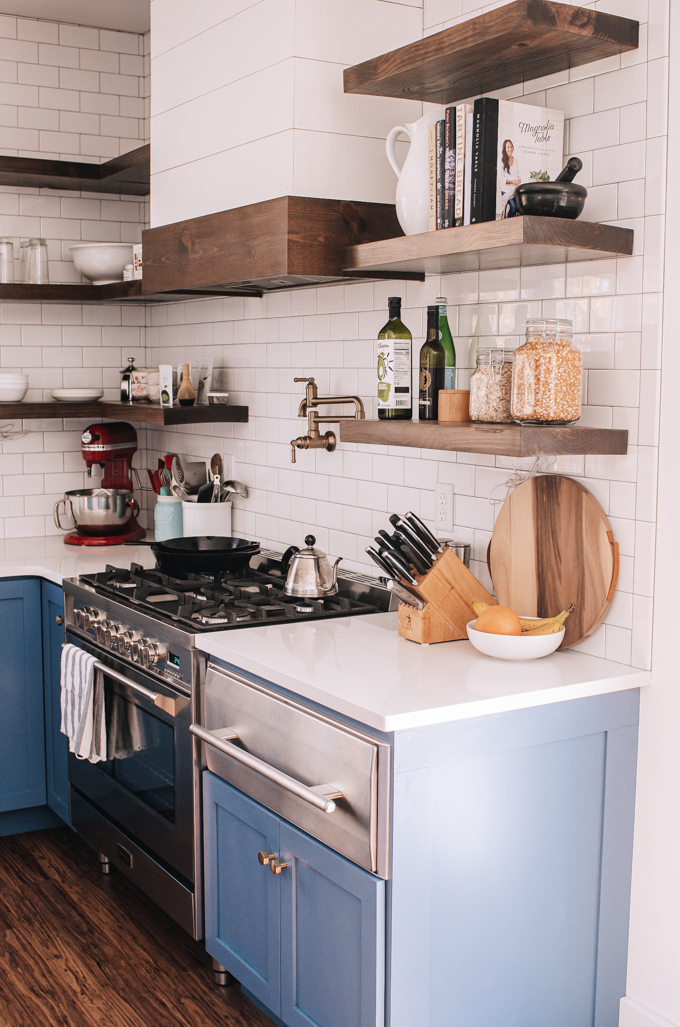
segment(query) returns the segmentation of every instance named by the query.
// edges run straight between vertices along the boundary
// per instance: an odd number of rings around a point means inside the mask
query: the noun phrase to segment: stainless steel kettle
[[[319,598],[337,593],[337,567],[342,558],[338,557],[331,566],[325,553],[313,548],[316,539],[312,534],[305,537],[306,549],[295,550],[290,557],[284,591],[285,595],[310,598]]]

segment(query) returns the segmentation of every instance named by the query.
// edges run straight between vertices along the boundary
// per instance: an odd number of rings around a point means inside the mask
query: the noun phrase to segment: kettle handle
[[[397,162],[394,150],[396,141],[399,135],[405,134],[411,142],[411,137],[410,133],[406,127],[399,125],[390,130],[387,136],[386,143],[386,152],[388,160],[398,179],[400,176],[401,170]]]
[[[292,557],[299,551],[299,547],[291,545],[284,553],[281,560],[281,572],[282,576],[287,574]]]
[[[54,507],[53,514],[55,524],[61,531],[71,531],[76,527],[75,520],[73,517],[71,511],[71,517],[74,522],[71,526],[64,527],[61,523],[60,518],[60,508],[63,503],[64,505],[64,512],[66,512],[66,504],[70,501],[65,497],[57,502]]]

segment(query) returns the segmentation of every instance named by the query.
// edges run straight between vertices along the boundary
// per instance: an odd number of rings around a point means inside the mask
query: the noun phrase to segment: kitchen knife
[[[393,550],[383,549],[379,553],[383,559],[391,568],[391,572],[398,576],[402,576],[412,585],[417,586],[418,582],[411,570],[404,555]]]
[[[394,572],[393,571],[376,550],[369,546],[365,551],[382,572],[391,578]]]
[[[428,562],[428,567],[432,565],[432,546],[426,544],[416,533],[409,523],[393,515],[398,523],[395,524],[395,536],[401,538],[425,560]]]
[[[380,541],[380,545],[389,549],[393,549],[398,551],[400,543],[395,537],[390,535],[384,529],[379,529],[378,534],[381,539],[376,538],[376,541]]]
[[[430,558],[425,559],[419,555],[412,546],[408,544],[407,540],[402,536],[403,541],[400,539],[399,549],[403,554],[407,560],[415,569],[418,574],[424,575],[432,566],[432,562]]]
[[[435,552],[444,553],[442,545],[436,537],[427,527],[419,517],[411,512],[405,513],[405,520],[410,523],[419,536],[424,541],[428,541],[434,548]]]
[[[422,599],[409,588],[400,582],[390,577],[386,582],[386,587],[401,601],[419,610],[423,610],[426,604]]]

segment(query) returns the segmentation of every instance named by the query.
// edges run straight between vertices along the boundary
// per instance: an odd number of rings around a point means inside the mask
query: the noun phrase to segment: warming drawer
[[[380,877],[389,878],[390,746],[209,662],[202,699],[202,725],[192,725],[191,731],[204,742],[205,762],[209,770],[319,840]]]

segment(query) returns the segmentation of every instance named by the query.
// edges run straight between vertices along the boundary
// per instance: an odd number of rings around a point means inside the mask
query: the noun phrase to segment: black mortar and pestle
[[[583,186],[572,181],[583,166],[582,160],[573,156],[554,181],[535,181],[522,183],[515,188],[514,197],[518,215],[530,215],[576,219],[582,213],[588,190]]]

